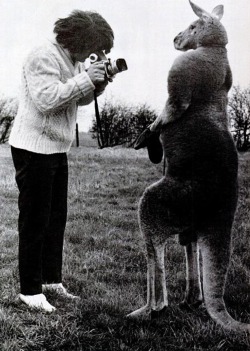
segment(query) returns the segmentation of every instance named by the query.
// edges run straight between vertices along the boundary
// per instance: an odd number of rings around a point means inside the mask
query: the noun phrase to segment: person
[[[48,312],[54,311],[55,307],[50,304],[43,293],[49,289],[69,298],[76,298],[67,291],[62,282],[63,243],[67,214],[67,197],[68,173],[67,154],[71,146],[74,136],[77,109],[78,105],[86,105],[92,102],[94,98],[94,91],[97,96],[103,92],[108,83],[106,77],[103,63],[99,61],[91,65],[86,69],[84,63],[91,53],[96,53],[100,59],[104,59],[113,46],[114,36],[113,30],[103,17],[95,12],[75,10],[67,17],[59,19],[54,24],[55,39],[33,49],[26,59],[23,66],[18,113],[14,121],[9,140],[14,165],[16,172],[16,181],[19,191],[18,205],[19,209],[18,227],[19,237],[19,254],[20,300],[29,306]]]

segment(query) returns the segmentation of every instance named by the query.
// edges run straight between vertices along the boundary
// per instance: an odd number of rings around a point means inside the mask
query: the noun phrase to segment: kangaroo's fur
[[[127,316],[134,317],[165,309],[168,304],[165,277],[164,253],[167,237],[178,233],[180,242],[185,246],[187,269],[187,280],[184,304],[194,306],[204,301],[209,314],[218,324],[227,329],[241,332],[250,331],[250,325],[236,321],[227,312],[223,298],[226,277],[230,259],[231,231],[237,204],[237,186],[238,158],[234,143],[228,128],[227,107],[227,95],[232,83],[232,77],[226,51],[227,35],[220,21],[223,14],[223,6],[217,6],[210,15],[190,1],[191,6],[199,19],[174,39],[175,48],[185,51],[193,48],[176,59],[169,73],[168,82],[169,98],[162,113],[151,126],[151,130],[161,130],[161,140],[167,165],[164,177],[146,189],[139,203],[139,225],[146,242],[147,258],[147,304]],[[201,252],[203,272],[203,285],[200,281],[199,252]]]

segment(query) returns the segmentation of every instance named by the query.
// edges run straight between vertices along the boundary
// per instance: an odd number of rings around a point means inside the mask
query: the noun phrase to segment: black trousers
[[[19,268],[21,293],[27,295],[32,295],[42,293],[42,283],[58,283],[62,281],[62,263],[64,232],[66,224],[67,212],[68,167],[67,157],[66,153],[52,154],[51,155],[39,154],[12,147],[12,155],[14,164],[16,171],[16,180],[19,191],[19,197],[18,201],[19,211],[18,227],[19,235]]]

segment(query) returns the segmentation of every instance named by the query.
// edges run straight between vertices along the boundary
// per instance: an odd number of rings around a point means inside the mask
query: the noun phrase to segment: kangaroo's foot
[[[191,310],[198,309],[202,304],[203,306],[204,301],[202,300],[197,300],[190,303],[185,299],[179,303],[179,305],[180,309],[185,310]]]
[[[190,287],[189,285],[189,289],[185,292],[185,296],[182,302],[180,302],[179,307],[182,309],[189,310],[193,310],[199,308],[204,302],[204,300],[200,286],[196,285],[198,286],[194,286]]]
[[[159,319],[165,316],[167,310],[167,306],[165,306],[160,310],[152,310],[151,313],[151,319]]]
[[[127,315],[125,316],[128,318],[149,318],[152,310],[151,309],[149,305],[146,305],[134,311]]]
[[[141,308],[134,311],[126,316],[128,318],[141,318],[154,319],[162,317],[166,313],[167,307],[168,306],[165,306],[158,310],[154,309],[147,305],[146,305]]]

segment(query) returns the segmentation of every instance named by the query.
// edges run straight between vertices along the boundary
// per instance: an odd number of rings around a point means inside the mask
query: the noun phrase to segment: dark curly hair
[[[79,53],[84,50],[104,50],[109,51],[113,47],[114,35],[113,30],[103,17],[99,14],[95,12],[88,11],[74,10],[69,16],[65,18],[59,19],[55,22],[54,31],[56,34],[56,39],[59,44],[63,47],[69,50],[71,54]]]

